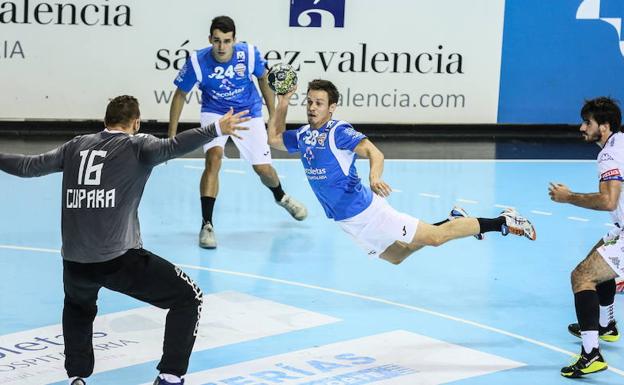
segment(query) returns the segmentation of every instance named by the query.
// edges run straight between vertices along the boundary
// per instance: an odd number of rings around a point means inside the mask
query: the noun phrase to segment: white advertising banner
[[[332,317],[237,292],[230,291],[205,295],[199,331],[193,350],[200,351],[328,324],[339,321]],[[143,307],[99,316],[94,321],[93,343],[95,355],[95,374],[161,359],[165,320],[167,311],[153,307]],[[61,325],[53,325],[0,336],[0,384],[39,385],[64,380],[67,376],[64,366],[64,349]]]
[[[102,119],[107,100],[115,95],[130,94],[140,99],[143,119],[167,121],[174,79],[190,51],[207,47],[211,18],[223,14],[233,17],[237,26],[237,39],[255,44],[271,65],[281,61],[297,68],[300,86],[289,115],[289,122],[305,122],[304,96],[307,82],[318,77],[333,81],[342,93],[336,117],[356,123],[496,123],[498,104],[504,8],[505,0],[375,0],[232,0],[221,2],[198,0],[114,0],[80,1],[0,0],[0,119]],[[188,96],[188,104],[183,110],[182,121],[199,121],[200,94],[194,89]]]
[[[368,384],[387,385],[435,385],[456,382],[466,379],[520,367],[525,364],[402,330],[388,332],[287,353],[189,374],[185,378],[188,383],[210,385],[226,384],[265,385],[271,384],[294,385],[364,385]]]

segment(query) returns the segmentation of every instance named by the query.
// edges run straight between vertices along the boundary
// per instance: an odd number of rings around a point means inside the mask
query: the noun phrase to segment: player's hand
[[[390,186],[382,180],[378,179],[371,179],[370,182],[370,186],[372,191],[378,195],[382,197],[387,197],[391,194],[392,190]]]
[[[548,190],[551,200],[561,203],[567,203],[571,194],[571,190],[567,186],[563,184],[550,182]]]
[[[297,90],[297,85],[295,85],[290,91],[285,94],[281,95],[277,95],[277,98],[278,104],[284,105],[288,106],[291,98],[296,92]]]
[[[241,111],[235,114],[233,112],[233,108],[229,108],[231,109],[219,120],[219,125],[222,135],[231,135],[237,138],[243,140],[240,136],[236,134],[236,131],[243,130],[248,130],[248,127],[239,126],[241,125],[239,124],[250,120],[251,118],[248,116],[249,110]]]

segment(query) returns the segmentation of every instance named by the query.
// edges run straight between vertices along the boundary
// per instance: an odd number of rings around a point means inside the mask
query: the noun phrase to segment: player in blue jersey
[[[226,16],[219,16],[212,20],[209,39],[211,46],[192,53],[179,73],[174,82],[177,87],[170,108],[170,120],[168,133],[170,137],[175,135],[187,93],[197,85],[202,94],[201,125],[205,126],[218,120],[232,108],[236,111],[249,110],[252,119],[244,125],[250,129],[239,136],[243,139],[231,137],[242,157],[250,163],[264,185],[270,189],[277,204],[283,207],[297,220],[304,220],[307,215],[306,207],[283,191],[279,178],[271,163],[271,153],[267,141],[266,129],[262,115],[262,100],[253,81],[253,77],[257,78],[260,89],[267,106],[270,118],[274,111],[274,94],[267,82],[266,62],[256,47],[251,44],[243,42],[237,43],[234,20]],[[205,168],[200,181],[200,191],[203,221],[199,237],[199,245],[204,248],[215,248],[217,244],[213,224],[213,210],[219,187],[218,175],[225,144],[229,137],[225,136],[212,141],[203,147],[205,154]]]
[[[375,255],[394,264],[399,264],[413,252],[424,246],[438,246],[450,240],[492,231],[500,232],[504,235],[511,233],[535,240],[536,236],[535,230],[531,223],[512,209],[505,209],[498,218],[475,218],[459,215],[453,209],[450,219],[432,225],[395,210],[384,200],[393,191],[382,178],[384,156],[372,142],[346,122],[332,119],[339,97],[338,89],[331,82],[324,80],[314,80],[308,84],[307,99],[307,112],[308,124],[296,130],[285,131],[285,121],[290,98],[295,91],[279,96],[275,113],[269,124],[269,143],[273,148],[300,153],[302,161],[309,184],[325,211],[328,218],[332,218],[370,255]],[[362,184],[355,167],[355,161],[358,156],[370,159],[369,187]]]

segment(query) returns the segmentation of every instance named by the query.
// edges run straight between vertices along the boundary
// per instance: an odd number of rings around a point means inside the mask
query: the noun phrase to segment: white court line
[[[419,193],[420,196],[422,196],[436,199],[441,197],[440,196],[440,195],[428,193]]]
[[[271,282],[317,290],[350,297],[393,306],[415,311],[462,323],[510,337],[570,356],[575,356],[577,354],[547,343],[517,334],[472,321],[460,318],[424,308],[387,300],[382,298],[374,297],[351,292],[291,281],[252,274],[204,267],[191,265],[179,264],[177,265],[184,268],[206,271],[267,281]],[[609,365],[609,370],[619,375],[624,376],[624,371]]]
[[[387,162],[399,162],[432,163],[436,162],[441,163],[513,163],[595,163],[595,160],[581,160],[559,159],[400,159],[383,159]],[[368,161],[364,159],[359,159],[356,161]]]
[[[515,207],[510,205],[496,204],[494,204],[494,207],[506,209],[508,208],[513,209],[515,209]]]
[[[403,162],[426,163],[438,162],[439,163],[595,163],[595,160],[582,160],[560,159],[408,159],[395,158],[391,159],[384,159],[385,162]],[[204,162],[205,158],[176,158],[169,161],[192,162]],[[283,159],[272,159],[272,162],[301,162],[300,158],[285,158]],[[223,162],[240,162],[244,160],[239,158],[231,159],[223,159]],[[357,162],[369,162],[365,159],[358,159]]]
[[[465,324],[513,338],[570,356],[574,356],[577,354],[553,345],[545,343],[541,341],[472,321],[423,308],[391,301],[381,298],[369,296],[351,292],[302,283],[252,274],[204,267],[200,266],[181,264],[177,264],[179,267],[205,271],[255,279],[277,283],[322,291],[345,296],[407,309]],[[0,247],[8,249],[28,250],[49,252],[54,249],[45,249],[6,245],[0,245]],[[609,366],[608,370],[613,372],[624,377],[624,370]],[[53,251],[60,253],[59,249]]]
[[[459,198],[456,200],[457,202],[473,204],[477,204],[479,203],[478,201],[461,198]]]
[[[549,216],[554,215],[550,212],[548,212],[536,210],[531,210],[530,212],[535,214]]]
[[[22,250],[27,251],[33,251],[51,253],[55,253],[60,254],[61,250],[42,248],[26,247],[22,246],[10,245],[0,245],[0,249]]]
[[[567,219],[575,221],[585,222],[589,222],[589,219],[584,218],[580,217],[568,216]]]
[[[240,174],[246,174],[246,172],[242,170],[228,169],[223,169],[223,172],[227,173]]]
[[[617,227],[612,223],[604,223],[605,226],[612,227]]]
[[[391,190],[392,192],[401,193],[404,191],[399,189],[393,188]]]
[[[223,169],[223,172],[227,173],[242,174],[246,174],[246,172],[242,170],[228,169]],[[184,168],[193,169],[199,169],[204,170],[204,167],[198,166],[196,166],[184,165]],[[284,178],[286,177],[280,176],[280,178]]]

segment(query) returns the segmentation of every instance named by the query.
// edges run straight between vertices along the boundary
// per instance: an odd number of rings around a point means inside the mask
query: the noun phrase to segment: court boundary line
[[[293,281],[269,277],[253,274],[193,265],[181,264],[175,264],[178,266],[184,268],[207,271],[217,273],[261,280],[322,291],[360,299],[406,309],[415,311],[449,320],[465,324],[523,341],[535,345],[560,353],[570,356],[576,356],[577,354],[547,343],[480,323],[420,307],[401,303],[385,299],[342,290],[330,288]],[[624,377],[624,370],[613,367],[609,365],[608,370],[613,372]]]
[[[383,162],[395,162],[436,163],[498,163],[596,163],[596,160],[592,159],[433,159],[389,158],[391,159],[386,158]],[[177,158],[167,161],[170,162],[205,162],[205,158]],[[272,159],[272,162],[300,162],[300,158],[278,158],[276,159]],[[231,162],[247,162],[240,158],[225,158],[221,160],[226,163]],[[369,160],[360,158],[356,161],[364,162]]]
[[[200,270],[229,275],[260,280],[287,285],[321,291],[383,304],[414,311],[461,323],[506,336],[563,354],[570,356],[575,356],[577,354],[547,343],[531,338],[480,323],[420,307],[406,304],[377,297],[370,296],[352,292],[315,285],[254,274],[185,264],[175,264],[179,267],[196,270]],[[55,252],[60,254],[60,250],[11,245],[0,245],[0,249],[13,249],[22,251]],[[624,370],[609,366],[607,370],[624,377]]]

